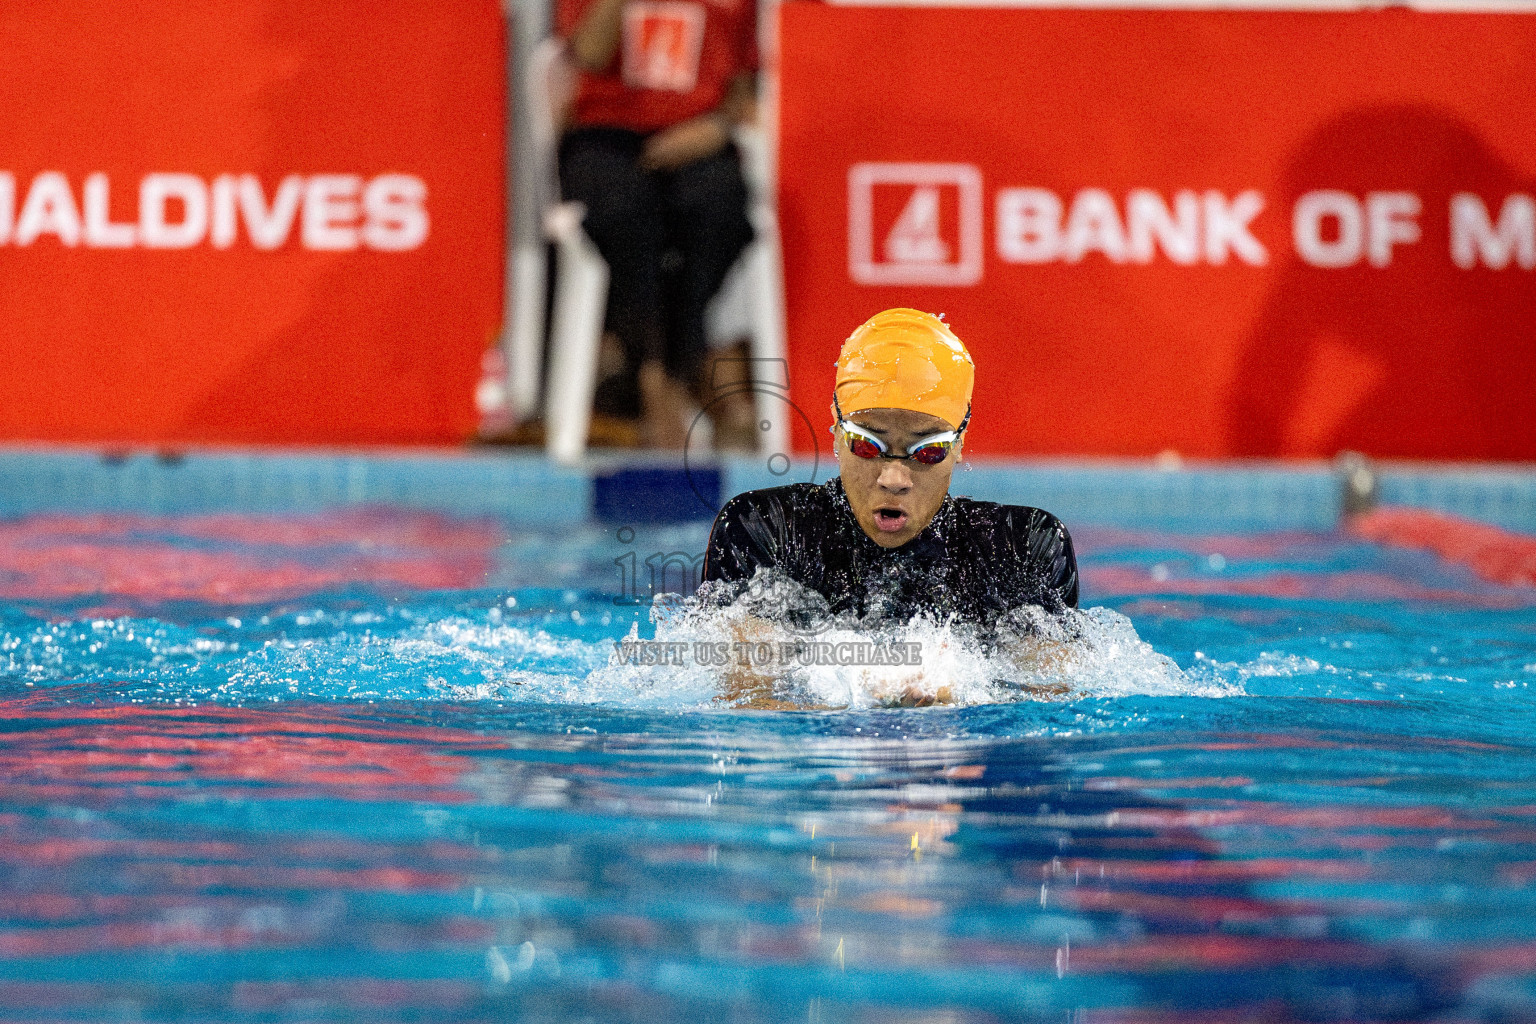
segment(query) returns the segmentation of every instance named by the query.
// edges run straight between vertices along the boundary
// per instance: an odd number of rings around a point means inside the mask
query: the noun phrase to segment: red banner
[[[1536,459],[1536,88],[1536,16],[1381,11],[1353,13],[856,8],[786,3],[781,22],[780,192],[793,398],[820,425],[826,425],[835,354],[847,332],[877,309],[903,304],[943,313],[975,354],[979,372],[968,449],[979,453],[1145,454],[1329,456],[1346,447],[1379,456]]]
[[[0,266],[1,438],[100,442],[452,442],[474,428],[473,394],[482,352],[496,332],[501,313],[505,65],[502,19],[495,0],[444,0],[435,4],[346,0],[264,0],[121,3],[111,0],[31,0],[0,15]]]

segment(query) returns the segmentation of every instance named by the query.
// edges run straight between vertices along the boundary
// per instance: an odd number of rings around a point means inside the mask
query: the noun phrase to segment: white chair
[[[546,446],[551,457],[563,462],[577,462],[585,452],[608,285],[608,267],[581,227],[586,209],[579,203],[560,202],[557,167],[559,132],[575,81],[562,41],[551,36],[533,49],[526,74],[530,118],[523,135],[532,150],[538,173],[525,187],[533,188],[544,237],[556,246],[556,279],[550,341],[549,375],[544,382]],[[540,389],[544,342],[546,255],[543,244],[535,242],[519,249],[514,258],[514,316],[510,350],[510,402],[514,416],[522,421],[535,413]]]
[[[583,229],[584,205],[559,200],[557,158],[559,131],[575,80],[563,41],[550,37],[535,49],[527,74],[531,119],[526,132],[543,172],[539,198],[545,235],[556,247],[556,271],[545,396],[546,452],[562,463],[578,462],[586,452],[608,289],[608,267]],[[753,359],[784,362],[782,281],[776,217],[767,188],[767,151],[760,131],[743,127],[735,134],[751,196],[749,215],[757,236],[733,271],[734,289],[729,283],[712,307],[709,320],[723,330],[732,330],[731,323],[749,322]],[[532,413],[538,392],[542,351],[544,253],[518,254],[515,263],[519,308],[515,309],[510,364],[513,412],[521,419]],[[766,452],[787,451],[788,409],[786,401],[768,401],[759,396],[758,415],[770,425],[760,437]]]

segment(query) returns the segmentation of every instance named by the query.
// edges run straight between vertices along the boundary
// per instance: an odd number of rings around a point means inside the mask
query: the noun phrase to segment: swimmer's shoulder
[[[722,507],[713,524],[705,557],[704,580],[748,579],[757,568],[799,562],[800,549],[826,529],[834,510],[833,497],[824,486],[805,483],[787,485],[744,492],[729,499]]]
[[[989,529],[1002,531],[1015,536],[1043,539],[1052,538],[1070,547],[1071,541],[1069,532],[1060,519],[1046,510],[1029,506],[1003,504],[964,497],[953,498],[960,522],[968,529],[983,531]]]
[[[954,501],[961,534],[980,546],[971,551],[994,558],[1004,549],[1014,554],[1016,570],[1030,601],[1053,608],[1078,606],[1079,584],[1074,546],[1066,526],[1052,513],[1032,506],[1009,505],[958,497]]]
[[[751,514],[789,515],[820,514],[831,508],[833,497],[826,486],[807,483],[795,483],[776,487],[758,489],[740,493],[728,500],[722,507],[716,518],[716,525]]]

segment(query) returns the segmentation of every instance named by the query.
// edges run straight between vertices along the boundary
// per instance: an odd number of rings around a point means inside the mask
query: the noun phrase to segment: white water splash
[[[297,613],[288,621],[262,619],[252,627],[226,623],[217,629],[126,617],[31,625],[17,636],[0,632],[0,674],[33,687],[106,677],[134,697],[243,703],[307,699],[362,702],[436,700],[536,704],[577,704],[648,710],[686,710],[746,703],[754,696],[793,706],[862,708],[928,701],[962,706],[1029,700],[1058,701],[1139,694],[1223,696],[1242,692],[1242,679],[1264,672],[1213,671],[1201,663],[1188,675],[1142,640],[1126,617],[1100,607],[1055,618],[1037,610],[1022,612],[1014,624],[1020,643],[984,645],[963,625],[922,618],[884,627],[829,619],[820,596],[793,583],[768,580],[746,599],[721,607],[706,600],[662,603],[653,608],[654,637],[645,644],[679,652],[671,664],[626,663],[618,639],[601,627],[612,608],[577,603],[562,611],[571,625],[506,622],[498,609],[438,614],[394,608],[381,615]],[[729,655],[746,640],[790,653],[758,670],[771,679],[746,680]],[[846,664],[801,654],[808,646],[856,652]],[[797,609],[801,630],[772,625],[775,607]],[[895,664],[876,664],[872,645],[910,653]],[[727,664],[699,655],[724,648]],[[631,627],[628,640],[641,641],[638,627]],[[1020,659],[1010,648],[1034,653]]]
[[[662,702],[745,703],[755,697],[791,705],[860,708],[930,702],[969,705],[1028,700],[1055,701],[1140,694],[1218,696],[1242,694],[1241,685],[1219,679],[1193,679],[1139,637],[1129,619],[1105,607],[1070,612],[1058,617],[1030,607],[1018,613],[998,644],[983,644],[967,626],[918,616],[899,626],[870,627],[823,618],[793,630],[764,616],[765,607],[814,610],[820,599],[789,582],[759,579],[745,598],[721,608],[702,601],[654,607],[655,641],[638,644],[638,630],[631,630],[629,650],[618,644],[609,664],[590,675],[585,683],[594,700],[613,699],[640,692]],[[877,651],[917,654],[895,664],[880,664]],[[644,664],[636,654],[645,652],[670,664]],[[835,664],[841,653],[852,663]]]

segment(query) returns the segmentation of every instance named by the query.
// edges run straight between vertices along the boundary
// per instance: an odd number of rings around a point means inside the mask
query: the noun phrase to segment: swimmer
[[[949,496],[949,489],[970,420],[975,365],[964,345],[940,318],[911,309],[892,309],[876,314],[848,337],[837,360],[832,407],[838,475],[823,485],[799,484],[747,492],[728,500],[713,525],[702,576],[716,594],[737,592],[761,569],[772,567],[825,598],[832,614],[905,622],[918,612],[993,629],[1006,615],[1032,606],[1054,615],[1077,606],[1078,580],[1073,544],[1064,525],[1047,511]],[[1025,674],[1053,665],[1064,655],[1061,646],[1042,641],[1010,644],[1012,660]],[[907,705],[948,702],[948,687],[924,682],[918,674],[887,701]],[[727,697],[756,706],[771,706],[771,679],[729,681]],[[773,625],[763,621],[749,628],[755,640]]]

